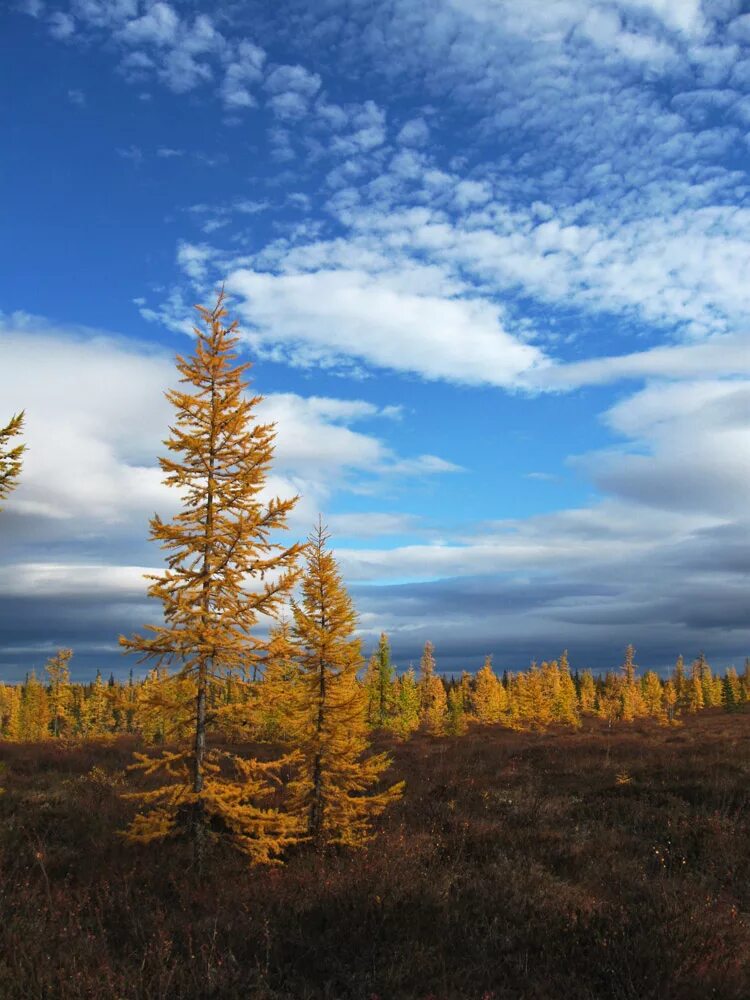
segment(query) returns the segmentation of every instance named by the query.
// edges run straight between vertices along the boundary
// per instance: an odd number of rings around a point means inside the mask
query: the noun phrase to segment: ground
[[[252,870],[235,852],[217,847],[198,878],[186,843],[130,848],[118,834],[134,810],[119,794],[132,784],[124,771],[136,743],[130,739],[79,746],[0,743],[5,792],[0,798],[0,999],[237,1000],[511,1000],[705,1000],[750,998],[750,715],[705,712],[672,729],[647,721],[613,727],[591,719],[580,732],[515,733],[498,727],[477,728],[461,737],[418,736],[405,743],[379,740],[394,752],[393,776],[407,780],[406,797],[379,821],[373,841],[365,850],[317,855],[301,849],[281,868]]]

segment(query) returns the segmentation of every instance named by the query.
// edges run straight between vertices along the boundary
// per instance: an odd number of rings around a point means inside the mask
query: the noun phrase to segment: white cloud
[[[227,276],[226,289],[239,298],[238,309],[246,319],[248,334],[256,345],[279,352],[299,364],[340,364],[343,359],[360,359],[369,364],[400,371],[415,371],[429,379],[442,379],[477,384],[513,385],[519,374],[539,364],[543,357],[535,347],[518,341],[504,328],[499,309],[480,299],[441,297],[407,291],[408,275],[374,277],[366,272],[342,269],[299,274],[271,274],[240,268]]]
[[[609,494],[660,508],[705,514],[709,516],[743,518],[747,513],[750,490],[750,381],[727,380],[713,381],[703,380],[676,384],[653,384],[616,405],[603,416],[609,426],[633,439],[633,446],[595,453],[586,457],[585,464],[594,482]]]
[[[75,21],[73,17],[66,13],[57,11],[51,14],[49,18],[49,33],[56,39],[60,41],[65,41],[72,37],[75,33]]]
[[[704,23],[701,0],[618,0],[625,9],[646,11],[657,17],[668,27],[682,32],[688,35],[699,34],[704,27]]]
[[[23,596],[38,598],[45,597],[64,596],[68,598],[84,596],[94,598],[105,593],[110,600],[128,596],[141,596],[145,590],[144,574],[158,571],[158,567],[122,566],[101,565],[94,563],[45,563],[27,562],[0,566],[0,595],[17,598]]]
[[[430,129],[423,117],[411,119],[404,124],[397,135],[397,142],[403,145],[412,146],[422,146],[426,145],[430,137]]]
[[[715,335],[703,342],[658,347],[623,355],[598,357],[583,361],[546,367],[528,378],[530,386],[553,388],[571,388],[584,385],[604,384],[624,379],[659,377],[679,379],[706,376],[725,376],[750,374],[750,337],[746,334]]]
[[[118,156],[133,163],[134,166],[140,166],[143,161],[143,152],[140,147],[131,144],[131,146],[119,148],[116,151]]]
[[[146,534],[146,519],[156,510],[169,513],[175,506],[174,492],[163,486],[157,456],[163,453],[163,440],[173,415],[163,392],[177,381],[173,358],[142,344],[88,331],[62,331],[46,327],[43,321],[18,315],[5,321],[0,342],[0,394],[9,412],[26,411],[25,439],[28,447],[21,484],[13,496],[12,514],[33,520],[39,542],[47,531],[71,533],[71,539],[132,531],[138,538]],[[372,488],[379,478],[443,473],[456,467],[431,455],[402,458],[371,432],[352,430],[352,423],[392,421],[401,411],[393,406],[378,407],[364,400],[300,396],[293,393],[270,393],[259,406],[259,419],[278,423],[273,482],[267,492],[280,488],[282,493],[304,492],[306,521],[339,489],[355,486],[363,476]],[[36,359],[33,368],[27,364],[30,350]],[[59,524],[45,530],[46,521]],[[11,505],[3,520],[7,525]]]
[[[319,75],[308,71],[300,65],[281,65],[274,68],[267,77],[263,86],[270,94],[279,94],[291,91],[303,95],[308,98],[313,97],[321,87],[321,79]]]
[[[262,80],[266,55],[263,49],[247,40],[241,40],[226,68],[221,90],[221,96],[226,106],[231,109],[254,107],[258,103],[250,88]]]
[[[264,82],[263,87],[271,96],[268,100],[268,106],[281,119],[297,119],[307,114],[311,101],[321,87],[320,75],[310,72],[300,65],[282,65],[276,67],[269,73]]]
[[[161,2],[155,2],[143,16],[128,21],[118,32],[119,39],[126,44],[137,46],[144,44],[149,44],[166,47],[175,45],[180,25],[180,19],[174,10],[169,4]]]
[[[358,538],[381,537],[412,534],[420,528],[420,518],[414,515],[408,514],[385,512],[364,512],[356,513],[335,514],[327,516],[325,521],[332,534],[334,545],[340,537],[354,537]]]

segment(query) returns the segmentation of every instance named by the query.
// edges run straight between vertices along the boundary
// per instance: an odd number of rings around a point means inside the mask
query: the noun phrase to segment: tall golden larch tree
[[[373,790],[391,763],[386,753],[369,754],[366,695],[356,676],[362,664],[360,641],[354,635],[358,615],[342,582],[334,556],[327,547],[328,536],[321,522],[309,538],[300,603],[293,603],[293,633],[299,648],[300,674],[292,729],[294,743],[303,756],[300,776],[293,786],[293,810],[302,824],[303,834],[318,846],[332,842],[356,847],[368,839],[371,820],[402,793],[403,782],[380,791]]]
[[[184,818],[192,829],[198,858],[210,816],[256,861],[268,861],[283,849],[289,825],[271,804],[273,766],[231,757],[232,778],[220,769],[218,750],[207,748],[208,689],[234,671],[244,672],[266,655],[267,641],[252,633],[260,615],[275,617],[297,580],[300,545],[283,546],[274,540],[298,498],[261,500],[274,451],[274,425],[255,422],[255,409],[263,397],[245,397],[247,363],[237,363],[238,323],[226,326],[223,290],[212,309],[196,306],[199,315],[193,356],[176,358],[182,384],[188,388],[165,393],[177,414],[166,443],[170,456],[160,458],[165,484],[179,491],[182,509],[169,523],[156,516],[151,521],[151,536],[168,552],[166,572],[150,576],[149,595],[162,602],[164,624],[147,626],[149,634],[120,639],[123,647],[159,664],[177,664],[178,676],[193,679],[196,690],[192,746],[164,752],[161,759],[141,758],[136,766],[150,774],[163,769],[172,781],[140,798],[148,811],[139,814],[129,829],[131,840],[148,841],[173,833]]]

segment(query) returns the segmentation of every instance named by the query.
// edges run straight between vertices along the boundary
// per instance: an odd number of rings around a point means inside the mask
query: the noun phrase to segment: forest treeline
[[[403,782],[388,785],[389,756],[371,748],[370,731],[383,728],[405,738],[415,731],[459,734],[472,723],[500,723],[513,727],[577,726],[587,712],[623,722],[647,715],[675,725],[681,713],[721,704],[731,710],[750,700],[750,668],[716,677],[702,655],[687,672],[681,659],[664,681],[652,670],[637,678],[632,645],[627,649],[622,669],[602,677],[571,671],[566,654],[525,671],[497,676],[489,659],[477,673],[447,680],[437,672],[432,644],[426,643],[419,670],[396,674],[386,634],[366,665],[354,605],[345,587],[322,518],[305,543],[282,543],[288,518],[299,498],[267,497],[274,447],[275,425],[259,423],[254,412],[262,397],[246,393],[248,363],[238,362],[238,322],[226,325],[223,290],[212,310],[199,306],[193,355],[176,359],[180,388],[165,393],[175,412],[160,462],[165,484],[177,492],[181,506],[170,522],[153,516],[149,535],[163,550],[166,570],[147,575],[149,595],[161,604],[161,614],[139,634],[119,639],[122,647],[153,667],[143,680],[70,683],[71,650],[61,649],[48,661],[43,678],[31,673],[22,685],[0,685],[0,737],[9,740],[99,739],[126,732],[141,736],[145,745],[130,764],[147,785],[125,793],[138,808],[126,834],[132,842],[147,843],[183,833],[191,838],[199,869],[207,841],[224,836],[256,862],[277,862],[292,843],[357,846],[369,839],[372,819],[403,793]],[[23,412],[0,430],[0,502],[8,497],[21,475],[25,445],[12,442],[23,431]],[[231,751],[238,742],[270,745],[267,753]]]
[[[650,716],[665,725],[678,724],[682,715],[713,707],[735,712],[750,701],[750,658],[740,675],[732,666],[722,675],[713,672],[703,653],[687,668],[680,656],[667,678],[650,670],[638,675],[633,648],[628,646],[621,669],[601,675],[571,669],[565,652],[556,660],[531,665],[526,671],[495,673],[489,656],[477,672],[448,677],[437,672],[433,644],[426,642],[419,669],[399,673],[392,662],[389,638],[384,632],[364,674],[355,679],[368,730],[382,729],[404,739],[418,731],[441,735],[457,735],[476,724],[499,724],[515,729],[541,729],[556,724],[579,727],[584,716],[598,717],[612,723]],[[22,684],[0,684],[0,738],[12,741],[103,739],[121,734],[136,735],[152,746],[183,740],[191,734],[196,691],[195,679],[170,673],[166,667],[152,669],[144,679],[104,679],[99,670],[91,683],[70,681],[71,650],[63,649],[48,660],[41,678],[32,670]],[[211,688],[207,706],[207,730],[218,739],[277,744],[294,739],[294,712],[304,680],[288,622],[273,627],[262,677],[253,679],[229,675]]]

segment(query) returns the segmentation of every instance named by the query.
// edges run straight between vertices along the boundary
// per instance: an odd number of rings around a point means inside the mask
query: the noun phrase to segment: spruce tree
[[[299,649],[300,671],[292,730],[294,743],[301,755],[300,775],[292,785],[293,809],[304,833],[318,848],[331,842],[355,847],[368,839],[371,820],[402,793],[403,782],[381,791],[372,790],[391,763],[385,753],[369,754],[365,693],[356,678],[362,662],[360,641],[354,635],[357,619],[353,603],[343,584],[334,556],[327,548],[328,535],[321,521],[308,540],[300,603],[293,602],[293,633]]]
[[[367,709],[368,719],[371,725],[376,728],[384,728],[390,725],[395,708],[394,671],[391,660],[390,644],[387,633],[381,633],[377,651],[372,656],[369,662],[365,683],[367,691]]]
[[[445,727],[448,734],[453,735],[461,735],[466,731],[467,725],[465,717],[464,702],[463,693],[460,686],[455,686],[450,689],[447,698],[447,714]]]
[[[414,670],[411,666],[398,680],[395,703],[395,713],[392,726],[395,732],[404,739],[420,727],[420,694]]]
[[[726,712],[735,712],[738,706],[736,690],[728,671],[722,681],[722,704]]]
[[[237,321],[226,327],[223,290],[212,310],[199,306],[194,355],[188,358],[177,356],[177,366],[186,389],[171,390],[166,394],[177,415],[166,444],[170,455],[159,459],[166,484],[179,492],[183,509],[168,523],[156,515],[151,521],[151,536],[168,552],[166,572],[150,576],[149,595],[162,602],[164,623],[147,627],[149,634],[120,639],[124,648],[165,665],[176,664],[179,677],[192,679],[195,687],[192,745],[154,759],[141,756],[135,766],[147,773],[166,771],[168,783],[139,798],[148,809],[137,816],[129,831],[131,839],[145,841],[163,837],[186,825],[192,829],[198,861],[210,816],[254,860],[267,861],[284,848],[287,824],[267,802],[273,797],[272,765],[245,760],[208,748],[207,715],[210,689],[230,673],[248,670],[265,656],[268,642],[252,633],[260,615],[275,617],[297,580],[300,545],[285,547],[274,541],[275,532],[286,527],[286,518],[298,498],[260,500],[273,456],[274,427],[253,420],[261,396],[246,398],[244,374],[251,365],[237,363]],[[220,768],[219,757],[226,757],[232,775]]]

